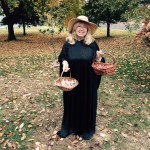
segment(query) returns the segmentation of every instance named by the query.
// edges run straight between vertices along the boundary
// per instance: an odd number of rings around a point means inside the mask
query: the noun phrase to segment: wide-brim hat
[[[93,35],[96,30],[98,26],[94,23],[90,22],[89,23],[88,17],[81,15],[83,16],[78,16],[77,18],[73,18],[69,21],[68,26],[68,32],[71,33],[74,25],[76,22],[81,21],[88,23],[91,30],[91,35],[92,33]]]

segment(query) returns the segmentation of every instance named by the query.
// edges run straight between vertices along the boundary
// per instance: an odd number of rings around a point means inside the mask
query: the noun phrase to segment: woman
[[[63,92],[63,98],[64,110],[62,123],[61,130],[57,133],[60,137],[65,138],[71,134],[79,135],[83,140],[88,140],[92,137],[95,132],[96,119],[97,101],[97,92],[100,82],[101,76],[97,76],[94,72],[91,66],[94,58],[98,61],[103,61],[104,63],[104,58],[102,57],[102,53],[103,52],[99,51],[98,52],[99,48],[94,39],[91,35],[97,30],[97,25],[88,21],[88,18],[85,16],[79,16],[79,17],[71,19],[68,24],[68,28],[69,34],[64,44],[61,52],[58,58],[60,65],[60,71],[65,72],[65,75],[69,75],[69,71],[71,71],[71,76],[79,81],[79,85],[71,91],[67,92]]]

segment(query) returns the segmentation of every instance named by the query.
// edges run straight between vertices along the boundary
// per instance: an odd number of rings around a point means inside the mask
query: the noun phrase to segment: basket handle
[[[112,54],[109,53],[104,51],[104,54],[106,54],[110,56],[111,56],[112,60],[113,60],[113,64],[117,63],[116,62],[115,59]]]
[[[62,77],[64,72],[65,71],[62,71],[61,76]],[[71,71],[69,69],[70,75],[71,78]]]
[[[110,56],[111,56],[112,60],[113,60],[113,64],[117,63],[116,62],[115,59],[113,55],[107,52],[104,52],[104,54],[106,54]]]

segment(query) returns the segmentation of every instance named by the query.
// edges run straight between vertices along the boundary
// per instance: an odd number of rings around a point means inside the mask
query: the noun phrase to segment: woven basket
[[[55,85],[59,88],[64,91],[70,91],[76,87],[79,83],[76,79],[71,77],[71,71],[70,73],[70,77],[62,77],[64,72],[62,72],[60,77],[55,81]]]
[[[112,64],[105,63],[101,62],[97,62],[94,60],[92,64],[92,66],[94,70],[94,72],[98,75],[111,75],[115,74],[116,70],[115,58],[109,53],[105,52],[104,54],[106,54],[110,56],[111,56],[112,60],[113,60]]]

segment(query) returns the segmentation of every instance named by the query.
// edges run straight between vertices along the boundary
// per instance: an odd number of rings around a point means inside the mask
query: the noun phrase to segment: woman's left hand
[[[97,57],[103,57],[104,53],[104,51],[103,50],[99,50],[98,52],[97,50]]]
[[[98,60],[102,58],[104,54],[104,51],[102,50],[100,50],[96,52],[96,60]]]

